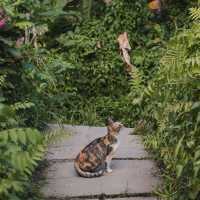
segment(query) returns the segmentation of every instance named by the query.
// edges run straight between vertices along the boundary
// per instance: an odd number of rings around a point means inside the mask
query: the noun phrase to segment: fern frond
[[[161,60],[161,64],[167,67],[170,67],[170,70],[175,70],[180,66],[181,66],[185,59],[186,58],[185,55],[186,54],[185,47],[183,44],[177,44],[175,45],[171,48],[168,49],[165,55]]]
[[[156,88],[155,87],[154,82],[150,82],[144,90],[144,94],[146,94],[148,96],[152,96],[152,95],[154,92]]]
[[[200,66],[200,54],[198,53],[196,53],[196,54],[192,56],[187,59],[186,59],[185,63],[186,61],[186,65],[187,64],[193,67],[193,66],[197,65]]]
[[[36,105],[35,104],[31,102],[26,101],[24,102],[18,102],[11,106],[13,110],[17,111],[20,110],[24,110],[32,107]]]
[[[65,139],[71,135],[71,133],[70,132],[65,130],[64,128],[60,127],[60,128],[48,131],[49,132],[45,133],[45,141],[47,145],[52,144],[54,144],[58,142],[63,139]]]
[[[165,112],[170,113],[170,112],[179,113],[179,114],[181,113],[185,113],[190,111],[192,107],[193,103],[193,102],[190,101],[186,102],[181,101],[176,103],[170,104],[168,104],[165,109]]]
[[[140,69],[135,68],[134,69],[131,74],[131,76],[132,78],[130,83],[132,91],[135,93],[141,92],[141,94],[144,86],[143,85],[144,80],[143,79],[144,75],[143,75],[142,71],[138,70]]]
[[[43,137],[37,130],[29,128],[14,128],[0,132],[1,157],[1,160],[7,161],[1,163],[0,168],[1,176],[3,177],[0,181],[0,196],[5,195],[10,191],[13,190],[16,192],[24,190],[24,184],[28,179],[28,178],[32,173],[34,169],[38,164],[38,162],[43,158],[45,150],[44,140]]]
[[[90,18],[91,14],[92,4],[93,0],[82,0],[82,10],[83,18],[88,19]]]
[[[195,7],[197,8],[190,8],[191,19],[192,18],[194,20],[199,20],[200,18],[200,7]]]
[[[0,87],[5,86],[5,83],[6,75],[0,75]]]

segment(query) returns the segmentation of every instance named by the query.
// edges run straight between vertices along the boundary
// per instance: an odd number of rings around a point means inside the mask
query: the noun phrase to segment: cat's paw
[[[107,173],[111,173],[113,170],[109,168],[107,169],[106,170]]]

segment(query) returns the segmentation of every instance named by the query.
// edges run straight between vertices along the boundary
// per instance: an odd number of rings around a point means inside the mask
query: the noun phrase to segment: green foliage
[[[47,142],[52,136],[44,136],[34,129],[18,127],[32,127],[43,128],[47,121],[104,125],[104,119],[111,115],[121,120],[128,126],[134,126],[137,119],[144,118],[153,134],[148,134],[147,145],[158,151],[163,159],[166,167],[166,175],[174,180],[173,184],[167,182],[165,194],[176,192],[174,198],[187,197],[192,199],[191,195],[197,194],[198,189],[194,189],[199,183],[199,173],[198,169],[199,153],[198,133],[199,123],[199,84],[199,8],[191,9],[192,17],[196,21],[191,28],[182,31],[168,42],[173,33],[183,26],[189,27],[190,20],[187,16],[187,8],[193,5],[193,1],[167,1],[166,16],[162,19],[157,20],[148,10],[145,0],[140,1],[124,0],[113,0],[110,5],[105,5],[102,1],[94,0],[75,1],[71,0],[62,1],[58,0],[17,0],[19,1],[5,0],[0,2],[0,12],[4,12],[6,22],[4,27],[0,27],[0,147],[0,179],[0,192],[4,199],[23,199],[25,190],[28,185],[28,179],[42,157]],[[136,69],[131,76],[126,73],[117,42],[118,34],[127,31],[132,50],[129,56]],[[185,182],[185,176],[190,170],[192,175]],[[165,55],[159,63],[164,51]],[[165,53],[166,44],[168,48]]]
[[[41,134],[37,131],[33,129],[26,128],[22,129],[18,128],[14,128],[0,132],[0,173],[1,180],[0,181],[0,199],[20,199],[19,194],[23,192],[25,187],[29,180],[29,176],[31,175],[34,169],[38,165],[38,161],[43,157],[44,150],[45,150],[43,142],[43,138]]]
[[[200,92],[199,94],[200,84],[199,80],[200,76],[200,64],[199,60],[200,38],[200,28],[198,10],[200,9],[191,9],[193,18],[197,20],[191,25],[191,28],[181,30],[168,43],[166,51],[160,62],[160,66],[154,78],[149,82],[147,87],[141,92],[142,100],[141,105],[143,118],[146,122],[146,126],[149,127],[146,131],[145,142],[147,147],[151,148],[157,157],[162,163],[164,167],[163,174],[165,184],[161,191],[157,192],[165,199],[175,199],[179,200],[184,199],[200,199],[200,159],[199,155],[200,139]]]
[[[1,177],[0,182],[0,199],[6,199],[10,200],[17,199],[23,199],[27,197],[23,196],[28,193],[30,181],[30,177],[39,163],[43,158],[48,144],[59,140],[64,137],[69,136],[66,132],[61,129],[58,131],[51,132],[43,134],[34,129],[28,128],[11,128],[13,129],[8,129],[0,132],[0,177]]]
[[[15,111],[9,106],[2,103],[0,105],[0,125],[1,129],[4,129],[10,127],[16,126],[18,123],[16,119]]]
[[[97,1],[81,1],[82,3],[74,1],[61,2],[56,0],[52,1],[38,1],[37,4],[33,1],[18,1],[14,3],[10,0],[1,3],[9,20],[4,28],[0,30],[2,34],[0,38],[0,56],[1,54],[0,65],[5,68],[1,73],[2,81],[5,80],[2,89],[2,95],[6,103],[15,105],[18,102],[23,103],[28,102],[29,106],[25,109],[16,110],[17,114],[20,114],[20,125],[36,126],[42,128],[47,121],[61,121],[77,123],[102,124],[107,115],[112,115],[117,118],[122,117],[129,125],[133,125],[133,112],[137,117],[139,113],[137,106],[133,106],[127,95],[130,91],[132,86],[129,83],[130,76],[126,74],[124,65],[118,49],[117,38],[120,33],[127,31],[133,51],[131,53],[131,62],[139,69],[142,76],[142,81],[144,84],[153,77],[158,66],[160,57],[164,46],[174,28],[182,25],[182,17],[186,21],[185,15],[179,7],[169,9],[171,15],[175,14],[181,17],[177,19],[173,19],[175,25],[168,20],[161,23],[152,20],[152,14],[147,10],[146,1],[139,2],[114,0],[111,5],[107,6],[101,2]],[[90,12],[90,19],[81,19],[80,13]],[[90,110],[97,114],[90,117]],[[87,5],[88,11],[84,9],[81,5]],[[139,97],[134,100],[136,104],[140,101]],[[132,112],[126,107],[134,107]]]
[[[159,60],[162,54],[163,49],[171,33],[175,27],[182,25],[182,16],[186,22],[185,14],[177,6],[176,9],[172,5],[169,10],[171,15],[179,15],[179,19],[173,19],[174,25],[169,19],[160,23],[152,20],[152,14],[147,10],[146,1],[137,2],[129,1],[113,1],[111,5],[106,7],[97,1],[93,2],[96,7],[99,6],[99,9],[94,10],[90,20],[82,23],[72,31],[62,32],[58,36],[55,41],[50,44],[53,46],[58,46],[57,50],[63,57],[69,63],[74,67],[67,71],[69,80],[68,86],[74,89],[73,94],[64,101],[69,103],[64,105],[63,109],[67,108],[66,112],[65,122],[74,123],[97,124],[104,124],[104,120],[109,115],[122,119],[130,126],[134,125],[134,119],[139,117],[140,110],[137,106],[141,99],[139,96],[133,100],[127,96],[134,86],[129,83],[130,76],[126,74],[125,69],[119,50],[117,42],[117,38],[120,33],[127,31],[131,46],[132,46],[131,59],[132,63],[139,69],[138,73],[132,76],[140,76],[144,85],[152,78],[159,64]],[[135,82],[135,88],[140,84]],[[134,101],[135,106],[131,102]],[[136,77],[135,81],[139,80]]]
[[[92,6],[93,0],[82,0],[81,2],[82,6],[81,11],[82,9],[82,15],[85,19],[89,19],[91,16]]]

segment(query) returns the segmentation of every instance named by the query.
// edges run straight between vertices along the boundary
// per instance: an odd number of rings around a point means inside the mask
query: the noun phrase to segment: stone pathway
[[[101,177],[88,179],[89,178],[82,178],[77,175],[73,167],[73,160],[80,150],[87,144],[95,138],[102,136],[106,133],[106,128],[100,127],[78,126],[63,125],[66,132],[73,132],[72,136],[69,137],[60,142],[49,147],[47,158],[49,165],[47,169],[45,170],[46,182],[41,190],[45,198],[49,200],[81,199],[109,199],[114,198],[117,200],[156,200],[152,193],[155,188],[160,184],[160,179],[156,175],[158,171],[155,166],[155,165],[142,145],[140,136],[134,135],[130,135],[133,129],[125,128],[120,132],[120,146],[113,160],[112,165],[113,172],[111,174],[107,174]],[[56,125],[52,125],[51,128],[54,129],[60,128]]]

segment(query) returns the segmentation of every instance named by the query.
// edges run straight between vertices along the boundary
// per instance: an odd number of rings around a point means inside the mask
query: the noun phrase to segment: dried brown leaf
[[[96,41],[98,42],[96,44],[97,48],[101,48],[102,46],[100,41]]]
[[[151,12],[157,13],[161,12],[161,1],[159,0],[149,0],[148,3],[148,7]]]
[[[131,49],[130,42],[129,44],[128,36],[127,32],[125,32],[119,35],[117,40],[119,44],[119,46],[122,56],[123,60],[126,64],[126,71],[129,73],[131,73],[134,67],[131,63],[130,60],[129,52]]]
[[[108,5],[110,5],[112,1],[113,0],[103,0],[104,3]]]

